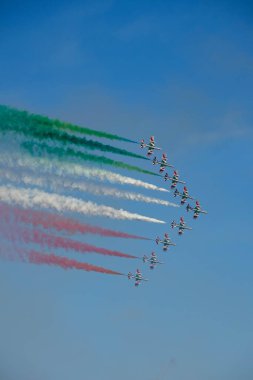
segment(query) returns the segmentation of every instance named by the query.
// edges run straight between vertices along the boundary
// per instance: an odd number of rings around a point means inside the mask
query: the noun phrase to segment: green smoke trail
[[[112,134],[104,132],[78,126],[68,123],[62,122],[56,119],[50,119],[47,117],[39,115],[31,114],[26,111],[22,111],[1,105],[0,106],[0,115],[1,127],[7,127],[11,128],[14,127],[14,123],[17,122],[21,123],[32,128],[36,127],[42,130],[50,130],[54,129],[60,132],[59,130],[75,132],[80,134],[91,135],[98,137],[109,138],[107,139],[136,143],[135,141]],[[83,145],[86,142],[79,138],[79,143]],[[140,156],[137,158],[145,158],[142,156],[136,155],[135,157]],[[67,133],[65,135],[69,137],[72,136]],[[122,154],[124,153],[114,152],[117,153]],[[98,147],[93,149],[99,149]]]
[[[147,170],[145,170],[139,167],[130,165],[120,161],[116,161],[103,156],[99,156],[85,153],[78,151],[76,151],[70,148],[65,148],[52,146],[42,143],[35,143],[31,141],[29,142],[24,142],[20,145],[25,149],[32,155],[42,157],[46,154],[52,155],[56,156],[61,159],[65,159],[67,157],[75,158],[96,163],[99,164],[110,165],[118,168],[122,168],[127,170],[134,171],[155,176],[162,176]]]

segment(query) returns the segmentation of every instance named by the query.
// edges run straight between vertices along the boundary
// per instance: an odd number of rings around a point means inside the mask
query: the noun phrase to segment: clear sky
[[[253,9],[251,1],[61,1],[2,1],[0,5],[0,103],[118,134],[136,140],[154,135],[189,185],[189,191],[199,198],[208,215],[193,221],[190,215],[185,217],[194,230],[179,238],[169,225],[172,219],[179,217],[184,210],[116,200],[104,197],[96,198],[97,202],[168,221],[167,226],[131,222],[120,222],[102,218],[82,219],[87,222],[132,233],[153,237],[168,230],[178,245],[163,260],[167,264],[151,273],[144,267],[144,272],[150,281],[137,289],[125,278],[39,266],[0,261],[0,378],[4,380],[97,380],[101,379],[192,380],[251,380],[253,376],[252,354],[253,350],[253,275],[252,214],[251,187],[253,183],[253,127],[252,95],[253,79],[252,23]],[[129,241],[88,236],[81,240],[139,255],[149,254],[155,246],[152,242]],[[140,265],[134,261],[88,255],[83,259],[126,273]],[[115,145],[140,153],[138,145],[119,143]],[[160,186],[162,179],[133,175]],[[154,171],[149,162],[137,162]],[[130,164],[137,164],[135,159],[127,159]],[[162,198],[174,199],[170,193]]]

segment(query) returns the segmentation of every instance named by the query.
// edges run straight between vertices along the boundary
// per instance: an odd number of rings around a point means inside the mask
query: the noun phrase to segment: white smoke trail
[[[129,212],[122,209],[115,209],[111,207],[103,205],[99,205],[90,201],[86,202],[77,198],[49,193],[35,189],[30,189],[18,188],[11,186],[0,186],[0,201],[10,204],[15,204],[20,205],[25,208],[39,207],[46,208],[51,208],[59,212],[67,211],[80,213],[86,215],[103,216],[115,219],[128,220],[134,220],[164,224],[164,221]]]
[[[145,196],[141,194],[131,192],[123,191],[118,190],[114,188],[109,188],[104,186],[100,186],[88,183],[78,182],[74,182],[71,180],[64,177],[55,176],[49,177],[44,175],[39,177],[30,176],[24,173],[15,174],[14,172],[4,169],[0,169],[0,177],[4,178],[12,182],[19,183],[21,182],[26,185],[31,185],[41,187],[49,187],[53,191],[59,191],[63,188],[87,192],[97,195],[112,196],[112,197],[121,198],[133,201],[138,201],[147,203],[151,203],[174,207],[179,207],[177,204],[164,200]]]
[[[144,188],[150,190],[155,190],[165,192],[169,192],[169,190],[157,186],[146,182],[129,177],[118,174],[110,171],[88,167],[70,162],[68,163],[62,162],[56,159],[41,158],[37,158],[14,156],[0,155],[0,162],[11,167],[17,166],[22,167],[28,167],[31,169],[36,170],[39,165],[40,171],[51,172],[49,173],[55,172],[59,175],[75,175],[80,177],[84,177],[90,179],[109,182],[115,184],[130,185]]]

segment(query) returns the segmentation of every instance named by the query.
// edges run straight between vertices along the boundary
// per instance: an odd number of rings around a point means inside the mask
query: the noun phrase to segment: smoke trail
[[[27,259],[30,263],[37,264],[44,264],[58,266],[66,270],[69,269],[75,269],[80,270],[97,272],[106,274],[117,275],[123,275],[122,273],[101,267],[86,263],[84,263],[71,259],[64,257],[57,256],[53,254],[44,254],[39,252],[33,251],[31,251],[26,254]]]
[[[32,250],[31,251],[19,250],[15,247],[15,252],[5,252],[1,246],[0,248],[0,253],[1,257],[14,261],[15,260],[26,262],[40,265],[41,264],[57,266],[62,268],[66,270],[69,269],[74,269],[86,271],[91,272],[95,272],[107,274],[118,275],[123,275],[122,273],[101,267],[86,263],[80,262],[76,260],[54,255],[55,254],[46,254]]]
[[[50,119],[44,116],[32,114],[25,111],[22,111],[1,105],[0,106],[0,116],[2,121],[4,117],[12,118],[17,117],[25,124],[35,123],[43,129],[47,127],[59,129],[76,133],[105,138],[112,140],[124,141],[125,142],[137,143],[137,142],[117,135],[84,127],[82,127],[68,123],[62,122],[56,119]]]
[[[12,215],[14,218],[14,220],[23,222],[24,223],[31,224],[36,227],[41,226],[46,229],[50,229],[52,228],[59,231],[65,231],[72,234],[78,232],[82,234],[94,234],[106,237],[127,238],[134,239],[147,240],[151,240],[148,238],[142,237],[125,233],[102,228],[100,227],[84,224],[72,219],[65,218],[62,216],[57,215],[43,211],[29,210],[22,209],[3,204],[0,204],[0,211],[1,219],[8,223],[11,221]]]
[[[116,168],[120,168],[132,171],[136,171],[145,174],[161,177],[161,175],[147,170],[142,169],[139,167],[130,165],[120,161],[116,161],[103,156],[99,156],[85,153],[84,152],[76,151],[70,148],[55,147],[45,144],[41,144],[33,142],[25,142],[20,145],[32,155],[35,156],[44,157],[46,152],[46,154],[55,156],[63,160],[70,157],[103,165],[110,165]]]
[[[28,167],[33,170],[37,171],[38,167],[42,170],[51,173],[55,172],[59,175],[73,175],[90,179],[94,179],[102,181],[106,181],[114,184],[116,183],[124,185],[126,184],[144,188],[150,190],[155,190],[165,192],[169,192],[169,190],[157,186],[146,182],[129,177],[124,176],[113,172],[101,169],[86,167],[82,165],[76,164],[72,162],[61,162],[56,159],[50,159],[46,157],[40,157],[35,160],[30,157],[24,157],[14,156],[10,157],[6,155],[2,155],[0,158],[0,162],[6,166],[7,165],[13,167],[19,166],[23,168]]]
[[[9,239],[12,241],[21,240],[26,243],[34,243],[47,246],[50,248],[62,248],[66,250],[73,250],[80,253],[95,253],[99,254],[119,257],[124,258],[129,258],[133,259],[138,257],[132,255],[126,254],[121,252],[98,247],[70,239],[52,235],[41,232],[42,231],[34,230],[22,229],[15,226],[15,229],[9,228],[9,224],[6,228],[1,228],[0,232],[4,237]]]
[[[19,189],[12,186],[0,186],[0,201],[10,204],[18,204],[26,208],[37,207],[48,208],[48,207],[56,210],[60,212],[68,211],[75,212],[86,215],[101,216],[117,219],[126,220],[136,220],[164,224],[165,222],[160,220],[129,212],[122,209],[115,209],[111,207],[81,200],[73,197],[47,193],[36,189]]]
[[[81,138],[73,135],[70,135],[63,131],[44,125],[42,126],[31,119],[25,120],[21,117],[18,111],[12,113],[12,114],[0,113],[0,126],[1,124],[0,132],[3,133],[14,132],[22,135],[28,137],[34,137],[40,141],[44,141],[46,139],[51,140],[54,142],[58,141],[60,143],[65,146],[69,144],[75,145],[75,146],[91,150],[100,150],[100,151],[112,153],[140,159],[148,160],[148,158],[142,155],[136,154],[132,152],[95,141],[86,139],[85,136]]]
[[[64,177],[55,175],[50,178],[47,176],[40,175],[40,177],[32,177],[26,174],[22,173],[16,174],[12,172],[5,169],[0,168],[0,172],[1,176],[13,182],[21,182],[26,185],[32,185],[43,188],[48,187],[52,191],[59,191],[64,188],[69,189],[92,193],[93,195],[97,195],[110,196],[116,198],[127,199],[127,200],[158,204],[161,205],[175,207],[180,207],[177,204],[164,200],[145,196],[141,194],[131,192],[123,191],[118,190],[114,188],[110,188],[87,183],[78,183]]]

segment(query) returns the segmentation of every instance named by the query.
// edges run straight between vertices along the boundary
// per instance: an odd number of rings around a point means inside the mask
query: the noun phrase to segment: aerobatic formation
[[[0,256],[4,259],[42,265],[56,266],[65,269],[72,269],[124,276],[133,281],[136,288],[143,282],[148,281],[139,268],[134,272],[119,271],[88,263],[66,255],[78,254],[87,256],[91,254],[103,255],[111,258],[115,257],[141,261],[152,270],[161,264],[165,264],[154,251],[140,256],[91,244],[86,241],[89,235],[97,235],[102,239],[106,237],[125,239],[146,240],[157,244],[164,253],[176,246],[167,232],[161,237],[148,238],[138,234],[136,225],[133,232],[120,231],[107,228],[104,221],[102,227],[87,223],[87,218],[92,217],[106,218],[136,222],[164,224],[168,222],[137,212],[115,207],[110,203],[112,199],[122,199],[126,202],[134,202],[135,206],[140,202],[175,208],[186,207],[186,212],[193,212],[193,219],[197,219],[202,214],[208,214],[202,208],[199,201],[189,193],[184,180],[179,179],[179,173],[172,164],[167,162],[167,154],[163,152],[160,159],[156,157],[152,158],[153,153],[163,150],[156,145],[154,136],[146,143],[143,138],[140,142],[113,134],[67,123],[0,105],[0,231],[1,241]],[[129,144],[139,144],[142,149],[146,151],[145,155],[98,141],[96,139],[107,139],[114,143]],[[192,230],[181,216],[179,221],[171,220],[171,227],[179,229],[177,234],[181,235],[187,230]],[[163,199],[130,190],[129,185],[140,190],[162,192],[167,198]],[[140,165],[140,162],[159,166],[158,174]],[[110,155],[116,155],[139,162],[117,161]],[[180,197],[180,203],[169,202],[168,196]],[[170,182],[169,188],[158,183],[163,179]],[[148,181],[134,177],[134,175],[149,176]],[[103,197],[103,203],[94,201],[94,197]],[[112,183],[115,187],[109,187],[101,183]],[[117,172],[125,170],[132,176]],[[150,183],[150,178],[156,179],[156,184]],[[102,151],[104,155],[100,155],[92,151]],[[108,165],[114,170],[107,170]]]

